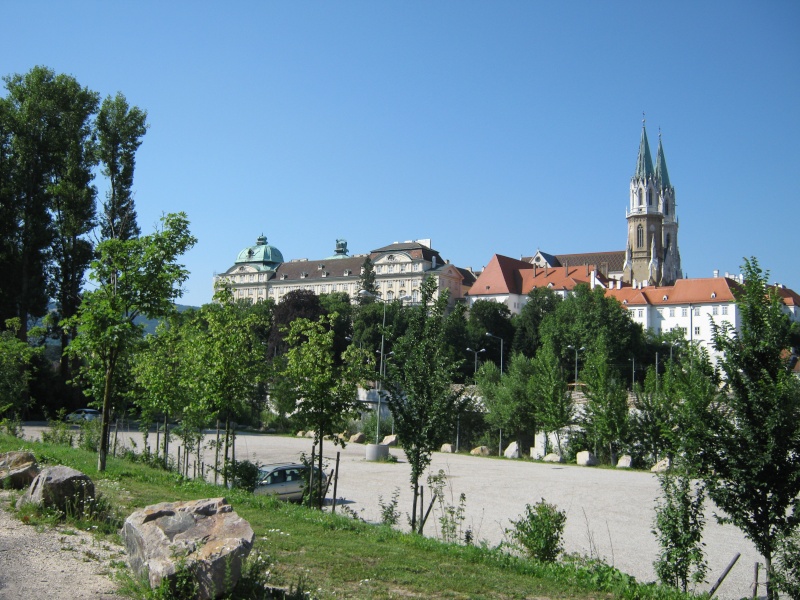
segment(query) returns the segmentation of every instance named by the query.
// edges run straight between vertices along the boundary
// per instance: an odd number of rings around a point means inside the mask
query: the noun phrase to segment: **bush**
[[[558,510],[556,506],[548,503],[543,499],[533,506],[527,504],[525,514],[517,521],[512,521],[513,529],[507,529],[505,534],[510,535],[515,544],[528,557],[541,562],[554,562],[563,549],[562,540],[563,532],[566,520],[566,512]]]
[[[800,531],[796,530],[792,536],[785,537],[779,542],[775,561],[773,564],[774,571],[773,578],[778,589],[785,593],[791,598],[795,599],[800,598]]]
[[[89,421],[82,421],[80,424],[80,430],[78,440],[78,447],[90,451],[97,452],[99,449],[102,431],[102,422],[100,418]]]
[[[226,472],[225,474],[228,482],[229,487],[234,488],[244,489],[252,493],[259,482],[260,465],[247,460],[240,461],[232,460],[227,463],[225,468]]]
[[[43,430],[41,434],[41,438],[43,442],[61,445],[72,446],[74,438],[71,425],[63,420],[66,412],[63,408],[58,413],[56,419],[48,421],[48,429]]]

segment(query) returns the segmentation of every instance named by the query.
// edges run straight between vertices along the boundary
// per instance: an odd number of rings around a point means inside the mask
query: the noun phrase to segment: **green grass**
[[[225,496],[241,516],[249,521],[256,534],[255,551],[267,556],[273,565],[270,570],[270,585],[302,587],[319,599],[343,598],[384,599],[401,597],[482,599],[547,598],[593,599],[598,598],[632,598],[678,599],[686,597],[668,588],[638,584],[631,578],[605,565],[583,561],[583,567],[574,563],[539,564],[491,548],[446,544],[420,536],[400,533],[388,527],[367,524],[339,514],[335,515],[201,482],[184,480],[175,474],[109,456],[106,472],[100,474],[96,468],[97,457],[95,453],[63,446],[26,441],[0,435],[0,452],[22,449],[33,451],[41,464],[64,464],[80,470],[93,479],[97,489],[123,518],[136,509],[159,502]]]

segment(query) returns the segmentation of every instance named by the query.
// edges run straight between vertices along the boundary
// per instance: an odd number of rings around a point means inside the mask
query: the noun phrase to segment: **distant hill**
[[[159,320],[155,319],[147,319],[140,317],[135,320],[135,323],[144,325],[146,335],[147,334],[154,334],[159,323]],[[197,309],[199,307],[176,304],[177,312],[183,312],[187,310],[193,309]]]

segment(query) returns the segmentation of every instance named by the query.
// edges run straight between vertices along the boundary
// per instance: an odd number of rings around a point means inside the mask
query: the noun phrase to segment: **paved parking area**
[[[652,564],[658,554],[658,544],[651,531],[659,488],[657,478],[649,473],[559,465],[441,453],[434,453],[432,471],[444,470],[448,477],[449,504],[457,505],[460,493],[466,494],[466,518],[464,526],[471,529],[476,540],[495,545],[503,541],[504,531],[524,510],[526,504],[532,504],[543,498],[568,512],[564,538],[566,552],[594,553],[642,582],[656,579]],[[349,443],[344,450],[326,441],[323,454],[332,469],[339,451],[340,463],[337,497],[367,521],[380,521],[380,497],[387,503],[396,488],[400,492],[398,509],[403,513],[402,524],[406,523],[405,513],[410,512],[411,492],[409,485],[410,468],[401,449],[391,448],[391,454],[398,458],[398,463],[366,462],[364,445]],[[707,590],[738,551],[741,557],[718,592],[718,597],[731,599],[752,596],[753,565],[760,558],[753,546],[734,526],[718,526],[708,508],[706,512],[707,523],[705,537],[710,583],[699,589]],[[268,435],[239,434],[236,443],[236,458],[268,463],[298,460],[302,451],[310,455],[312,442],[308,439]],[[426,526],[426,535],[436,535],[436,520],[433,513]],[[129,436],[142,449],[141,434],[121,434],[119,445]],[[25,428],[29,438],[38,436],[38,428]],[[204,461],[214,461],[207,451]],[[149,442],[155,444],[155,437],[151,435]]]

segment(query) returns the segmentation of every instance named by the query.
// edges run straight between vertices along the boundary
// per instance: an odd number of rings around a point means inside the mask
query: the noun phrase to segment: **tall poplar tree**
[[[147,130],[147,112],[135,106],[130,106],[123,94],[118,92],[115,97],[108,96],[102,103],[96,122],[99,147],[99,156],[103,166],[103,174],[109,178],[110,188],[103,206],[103,214],[101,218],[101,235],[103,239],[116,238],[126,240],[140,236],[132,190],[135,165],[135,155]]]

